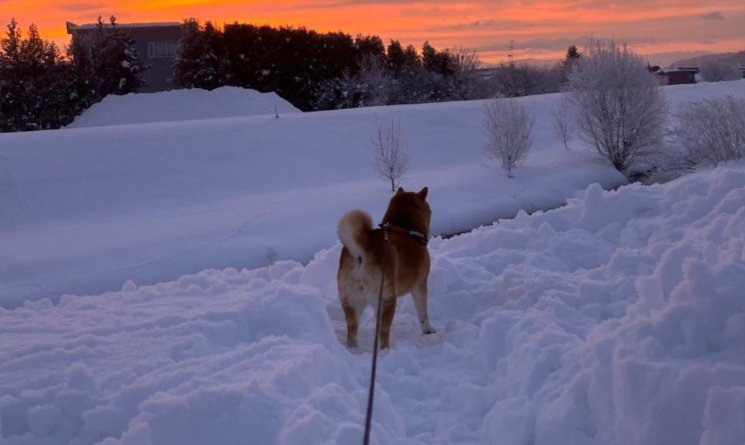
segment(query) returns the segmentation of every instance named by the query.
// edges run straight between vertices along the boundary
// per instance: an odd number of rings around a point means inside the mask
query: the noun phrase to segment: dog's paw
[[[420,324],[422,329],[422,333],[425,335],[436,333],[436,330],[430,325],[429,320],[424,319],[426,320],[420,321]]]

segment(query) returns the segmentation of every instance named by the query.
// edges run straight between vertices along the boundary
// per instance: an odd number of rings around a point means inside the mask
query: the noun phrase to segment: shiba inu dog
[[[343,216],[338,225],[338,235],[343,245],[337,277],[339,296],[347,321],[347,345],[356,348],[359,319],[367,305],[376,308],[383,278],[381,323],[380,328],[380,348],[384,349],[390,346],[389,337],[398,297],[411,292],[423,334],[435,333],[429,322],[427,308],[427,284],[430,268],[430,258],[427,246],[430,233],[431,210],[427,201],[428,187],[418,192],[408,192],[400,188],[392,198],[379,228],[373,228],[372,218],[365,211],[353,210]]]

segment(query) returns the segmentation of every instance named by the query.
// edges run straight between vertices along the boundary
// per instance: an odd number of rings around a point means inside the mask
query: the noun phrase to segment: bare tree
[[[580,138],[587,144],[596,148],[601,155],[608,158],[619,171],[628,174],[630,169],[639,158],[649,154],[661,145],[666,117],[666,104],[656,76],[648,71],[646,61],[635,54],[624,44],[619,44],[614,41],[604,42],[592,40],[585,49],[583,57],[578,60],[569,76],[568,95]]]
[[[554,128],[555,134],[561,138],[566,150],[569,150],[568,142],[574,138],[574,123],[571,114],[568,101],[566,96],[562,96],[552,109],[552,113],[554,120]]]
[[[478,55],[475,50],[458,47],[447,51],[451,61],[454,73],[452,81],[453,85],[453,99],[463,99],[467,100],[476,98],[478,96],[482,81],[478,71],[481,65]]]
[[[677,122],[673,130],[673,135],[677,143],[684,149],[685,160],[689,166],[704,164],[715,165],[745,158],[745,98],[737,98],[730,96],[724,98],[708,99],[688,104],[677,116]]]
[[[400,179],[409,169],[409,159],[405,151],[406,145],[402,135],[400,126],[392,121],[386,124],[379,124],[371,139],[375,164],[374,165],[375,170],[379,177],[390,182],[392,192],[396,190],[397,183]]]
[[[525,107],[514,99],[495,99],[487,104],[485,111],[485,128],[488,139],[487,150],[499,160],[508,177],[513,178],[512,171],[519,162],[526,157],[532,143],[532,131],[534,120]]]

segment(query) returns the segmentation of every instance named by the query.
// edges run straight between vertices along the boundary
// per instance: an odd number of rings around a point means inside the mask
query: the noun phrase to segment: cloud
[[[701,15],[700,17],[707,20],[725,20],[725,19],[724,15],[720,12],[717,11],[713,12]]]
[[[68,12],[78,12],[95,11],[103,9],[107,6],[105,3],[97,2],[72,2],[70,3],[63,3],[57,7],[58,10]]]

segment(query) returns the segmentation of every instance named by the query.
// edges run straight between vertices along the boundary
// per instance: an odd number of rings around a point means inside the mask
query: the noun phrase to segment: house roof
[[[700,72],[699,68],[695,67],[675,67],[677,68],[672,68],[661,70],[656,73],[661,74],[667,74],[679,72],[686,73],[692,73],[696,74]]]
[[[150,23],[128,23],[130,24],[117,23],[116,26],[124,29],[141,28],[168,27],[179,27],[183,24],[179,22],[152,22]],[[78,25],[68,21],[66,23],[67,33],[71,34],[76,31],[81,30],[88,30],[95,29],[98,25],[97,23]]]

